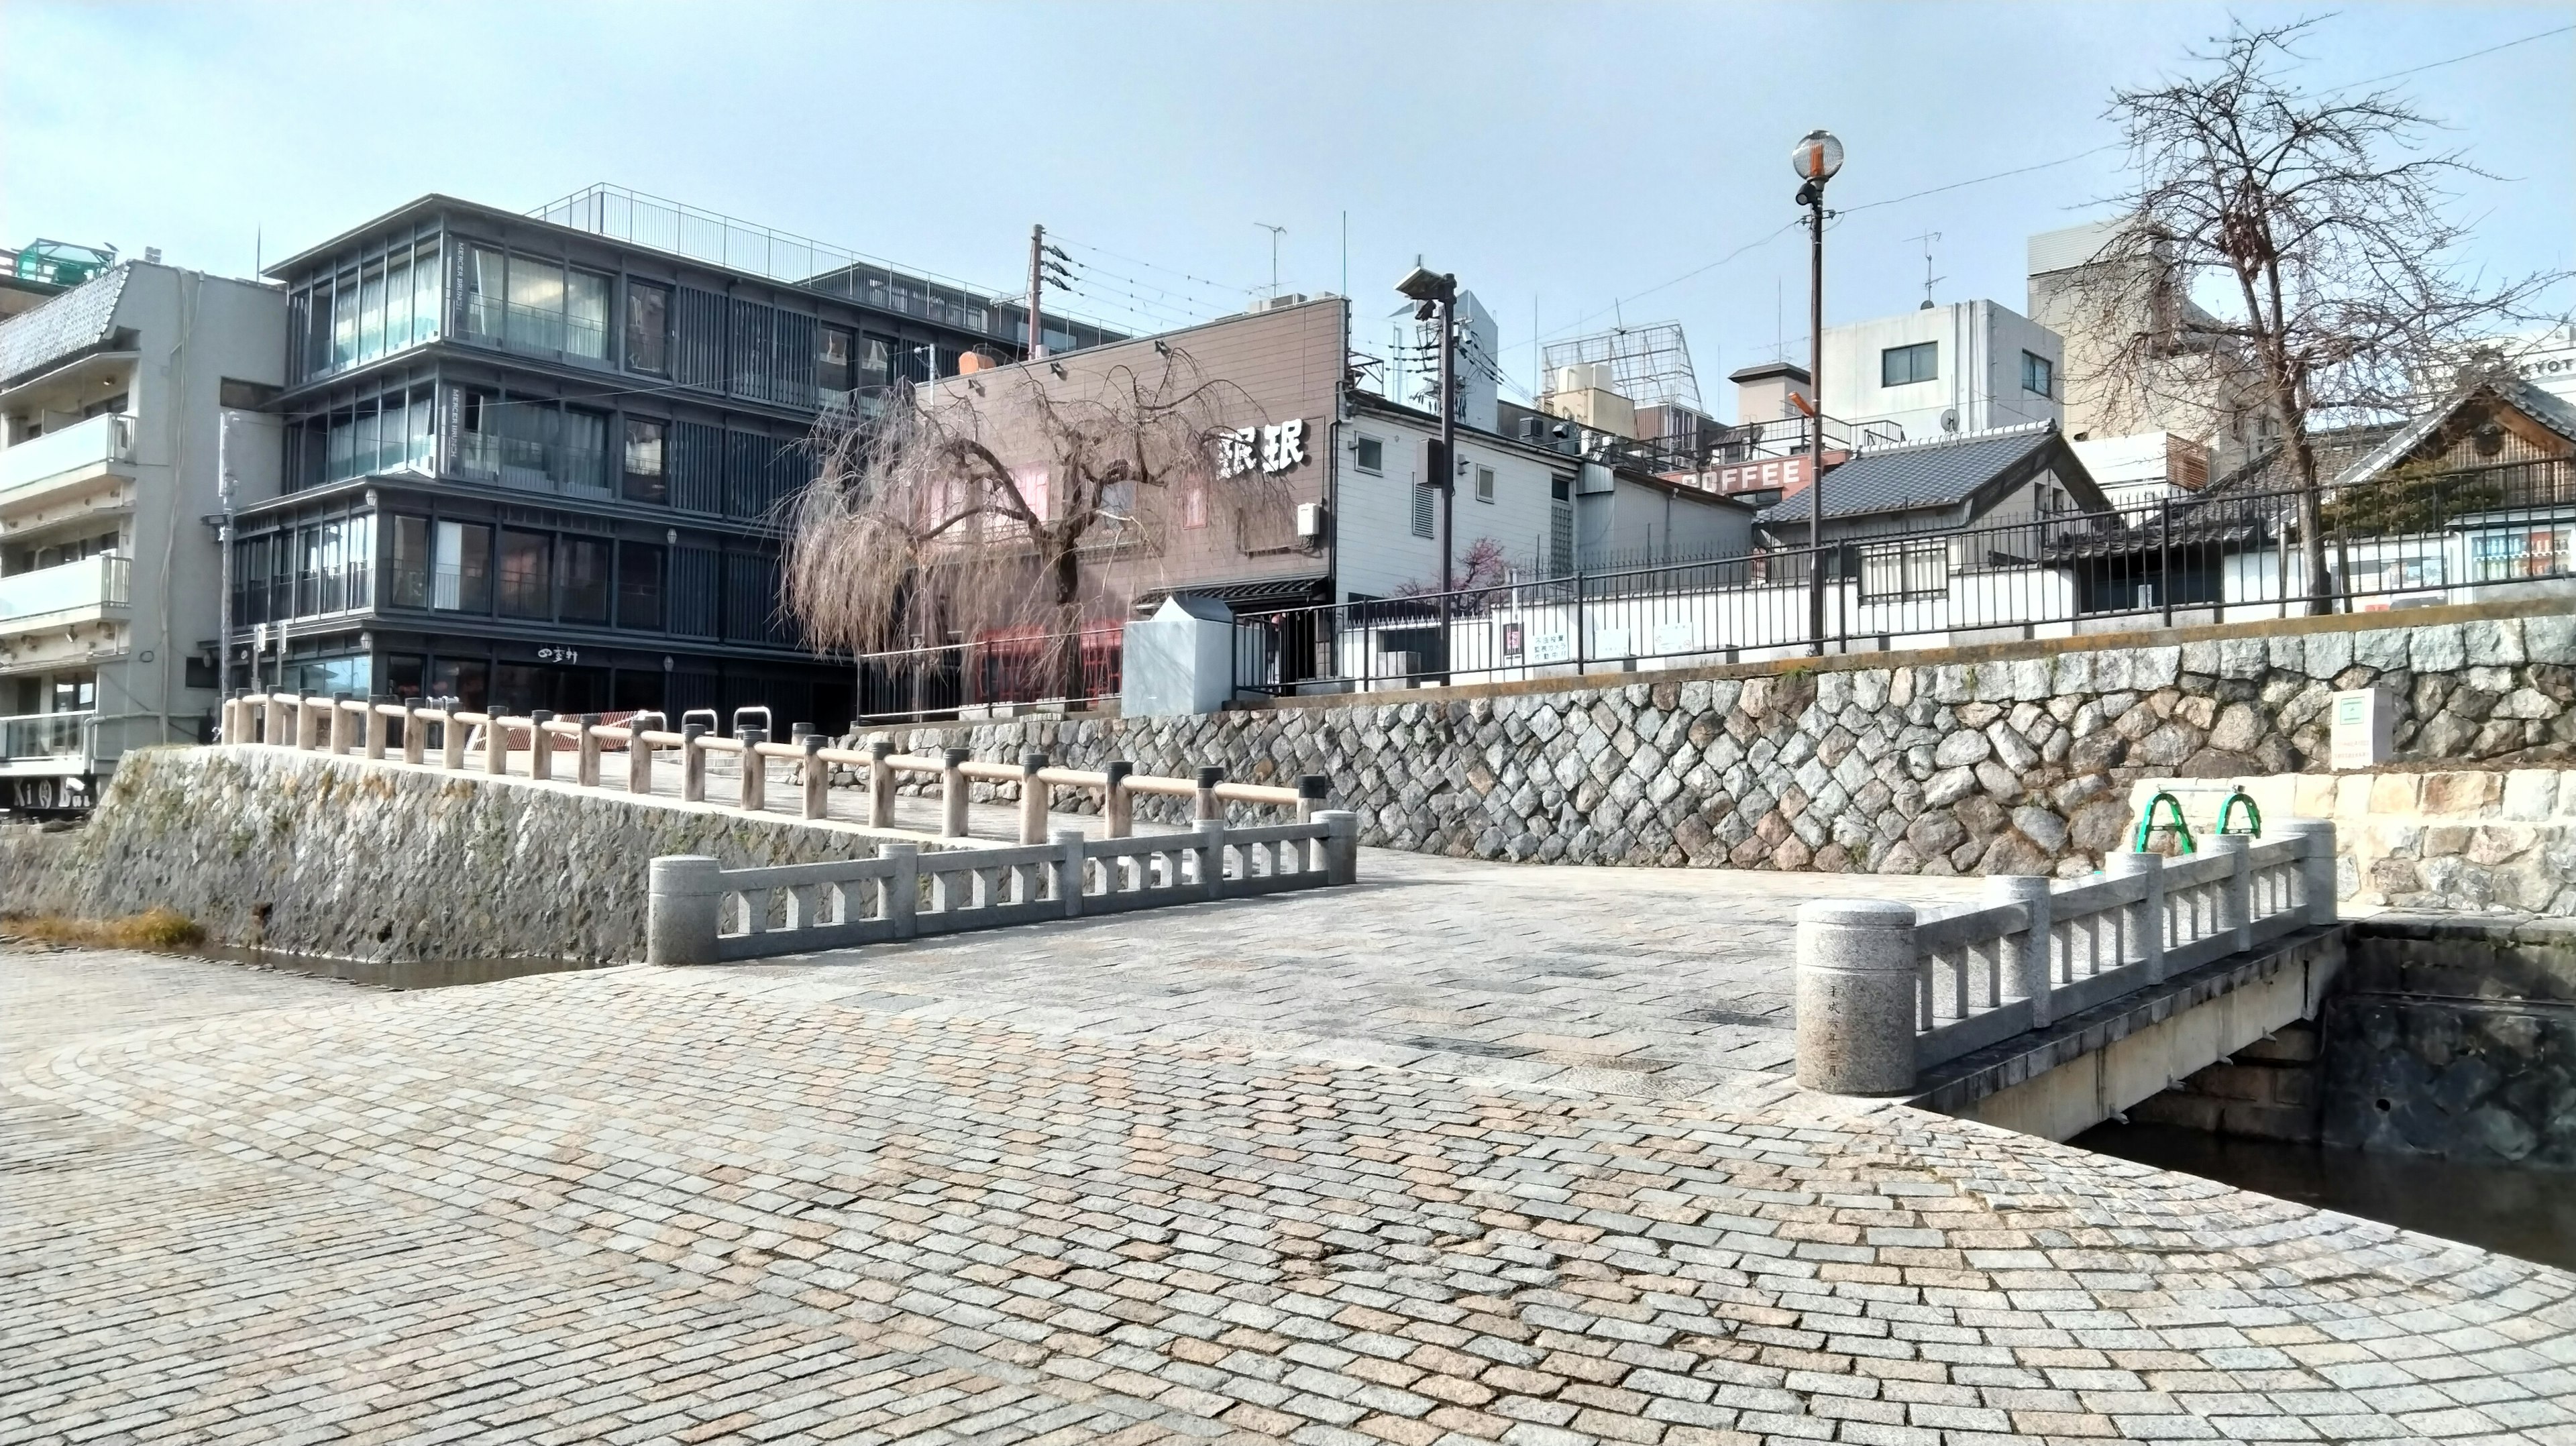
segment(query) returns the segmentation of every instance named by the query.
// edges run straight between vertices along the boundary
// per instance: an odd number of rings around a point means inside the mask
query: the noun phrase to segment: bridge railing
[[[565,719],[540,709],[521,716],[463,709],[451,699],[433,703],[275,693],[240,693],[223,704],[223,740],[386,759],[397,751],[405,763],[508,776],[516,768],[526,777],[638,794],[652,794],[663,757],[678,761],[682,801],[707,802],[709,759],[733,759],[737,808],[751,813],[769,810],[770,767],[792,768],[802,818],[829,818],[829,778],[834,767],[856,770],[866,782],[865,822],[872,828],[894,830],[897,775],[938,775],[943,803],[940,838],[968,838],[968,803],[974,783],[1013,784],[1019,788],[1018,842],[1025,847],[1047,844],[1049,805],[1060,788],[1094,794],[1109,838],[1132,838],[1135,795],[1192,798],[1195,821],[1222,821],[1230,804],[1285,810],[1295,823],[1310,823],[1325,807],[1327,780],[1309,774],[1292,787],[1228,781],[1219,767],[1200,767],[1190,779],[1138,774],[1128,762],[1112,762],[1099,771],[1052,767],[1044,753],[1026,753],[1016,764],[977,759],[954,747],[937,757],[898,754],[881,738],[862,749],[835,748],[822,733],[803,732],[782,743],[746,717],[768,718],[766,709],[740,709],[731,736],[715,731],[716,714],[685,715],[677,731],[660,712],[638,712],[617,723],[593,713]],[[623,752],[622,777],[610,775],[605,756]],[[558,752],[571,752],[571,777],[559,774]]]
[[[706,856],[662,856],[650,861],[646,960],[663,965],[711,964],[1112,912],[1355,883],[1357,814],[1328,810],[1305,822],[1245,829],[1203,819],[1190,832],[1091,840],[1078,831],[1060,830],[1041,845],[922,853],[916,842],[888,841],[877,858],[730,870]]]
[[[1877,900],[1824,900],[1801,907],[1798,928],[1797,1069],[1801,1084],[1842,1094],[1897,1093],[1912,1089],[1920,1072],[2294,932],[2335,922],[2335,839],[2330,821],[2293,819],[2277,824],[2271,840],[2224,834],[2207,840],[2204,853],[2174,858],[2151,853],[2112,854],[2101,877],[2069,886],[2029,877],[1991,877],[1980,905],[1925,918],[1909,905]]]

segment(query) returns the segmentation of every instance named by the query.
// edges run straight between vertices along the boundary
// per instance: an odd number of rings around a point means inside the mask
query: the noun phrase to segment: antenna
[[[1285,226],[1256,222],[1255,226],[1271,232],[1271,274],[1270,295],[1275,298],[1279,293],[1279,238],[1286,230]]]
[[[1909,239],[1923,243],[1925,264],[1924,299],[1919,308],[1925,310],[1934,309],[1933,290],[1936,281],[1946,279],[1933,275],[1933,244],[1942,238],[1942,233],[1928,232]]]

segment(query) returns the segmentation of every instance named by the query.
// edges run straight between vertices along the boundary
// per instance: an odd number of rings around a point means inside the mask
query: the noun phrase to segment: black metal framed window
[[[1926,342],[1883,349],[1881,354],[1882,366],[1881,386],[1891,387],[1935,380],[1938,375],[1938,342]]]

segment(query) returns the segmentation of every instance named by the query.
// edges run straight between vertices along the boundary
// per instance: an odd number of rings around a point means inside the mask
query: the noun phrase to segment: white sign
[[[1654,653],[1659,656],[1669,656],[1689,653],[1695,649],[1696,631],[1690,623],[1663,623],[1656,626],[1652,632]]]
[[[2368,767],[2387,762],[2393,752],[2393,711],[2385,695],[2376,688],[2332,693],[2330,700],[2330,766],[2337,770]]]
[[[1630,656],[1630,635],[1626,628],[1596,628],[1593,637],[1593,647],[1591,656],[1597,659],[1618,659]]]
[[[1220,433],[1215,444],[1218,478],[1227,479],[1256,471],[1269,476],[1284,473],[1310,460],[1305,445],[1307,426],[1303,419],[1291,419],[1278,424],[1236,429]]]
[[[1572,653],[1569,635],[1563,633],[1540,634],[1529,639],[1528,656],[1530,662],[1542,664],[1564,662],[1571,659]]]
[[[536,656],[542,661],[569,663],[577,662],[579,657],[578,648],[559,646],[546,646],[536,649]]]

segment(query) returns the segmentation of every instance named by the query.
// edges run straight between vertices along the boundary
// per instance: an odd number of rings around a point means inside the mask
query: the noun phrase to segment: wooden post
[[[464,765],[466,731],[455,717],[460,708],[457,700],[451,697],[442,701],[440,708],[440,737],[442,752],[442,768],[462,771]]]
[[[508,730],[497,708],[486,713],[484,747],[486,772],[493,776],[504,776],[507,772]]]
[[[584,787],[599,787],[602,780],[602,742],[593,732],[601,723],[602,715],[595,713],[585,713],[578,716],[580,731],[577,737],[577,783]]]
[[[708,730],[708,725],[697,721],[683,724],[681,749],[683,766],[682,797],[684,801],[698,803],[705,802],[707,753],[701,741]]]
[[[629,748],[627,787],[630,794],[649,795],[652,791],[654,748],[644,737],[649,728],[658,732],[665,720],[658,712],[643,711],[633,714],[628,721]]]
[[[531,738],[531,754],[530,777],[539,780],[550,780],[552,776],[552,755],[551,736],[546,728],[555,716],[548,710],[532,709],[529,714]]]
[[[1110,838],[1125,838],[1133,836],[1133,798],[1127,787],[1126,780],[1132,774],[1134,765],[1130,761],[1119,760],[1108,763],[1104,770],[1105,779],[1103,809],[1105,823],[1104,836]]]
[[[1194,815],[1194,821],[1223,820],[1225,816],[1224,807],[1214,791],[1223,780],[1225,770],[1216,766],[1202,766],[1196,772],[1196,789]]]
[[[867,781],[868,797],[867,821],[870,827],[888,829],[895,828],[895,774],[888,761],[892,751],[891,741],[881,737],[871,739],[866,746],[870,761]]]
[[[280,693],[272,692],[266,696],[264,707],[264,725],[262,741],[274,746],[285,747],[292,745],[291,725],[288,718],[288,706],[286,698]]]
[[[829,768],[819,756],[827,740],[823,734],[808,731],[801,738],[803,757],[801,761],[802,816],[808,820],[828,818]]]
[[[381,760],[386,757],[389,743],[388,717],[383,713],[377,700],[371,696],[364,703],[363,725],[364,755],[371,760]]]
[[[333,693],[325,704],[327,712],[327,751],[334,755],[343,755],[349,751],[351,740],[347,704],[351,695],[345,692]]]
[[[757,748],[766,738],[765,730],[755,727],[737,729],[736,737],[743,747],[740,756],[741,767],[738,806],[744,812],[764,812],[766,804],[766,761]]]
[[[402,748],[403,761],[408,764],[419,765],[425,763],[429,715],[426,710],[412,704],[404,704],[401,720],[403,736]]]
[[[969,836],[969,786],[960,766],[971,758],[971,750],[960,747],[948,747],[943,754],[942,789],[943,820],[942,833],[943,837],[962,838]]]
[[[1024,754],[1022,762],[1023,779],[1021,792],[1019,842],[1024,845],[1033,845],[1045,842],[1049,795],[1049,787],[1037,777],[1047,765],[1047,756],[1043,752],[1029,751]]]

